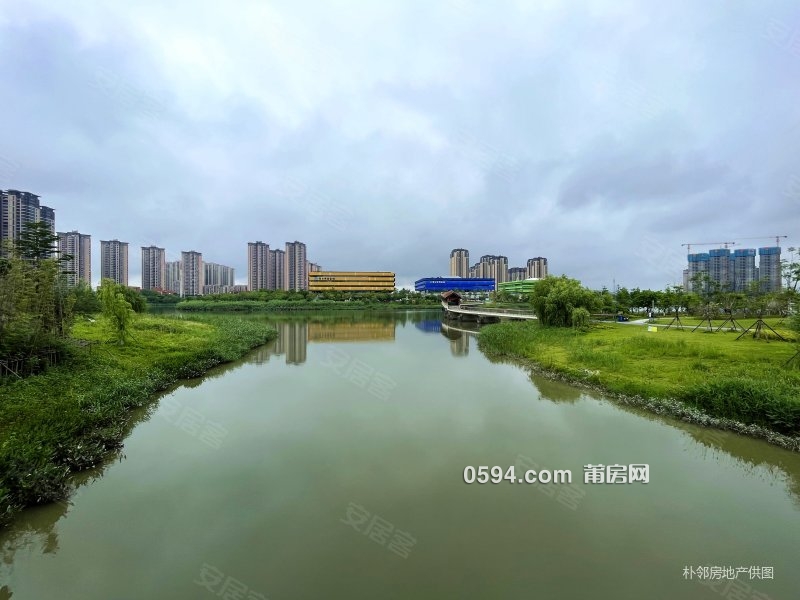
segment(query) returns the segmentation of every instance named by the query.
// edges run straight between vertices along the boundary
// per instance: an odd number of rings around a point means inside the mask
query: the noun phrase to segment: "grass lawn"
[[[770,326],[775,329],[783,336],[788,338],[797,337],[794,333],[788,329],[789,318],[766,317],[762,320]],[[756,322],[757,317],[747,317],[735,316],[738,326],[742,327],[746,329]],[[693,327],[701,323],[700,317],[681,316],[681,321],[684,326],[689,326]],[[660,325],[668,325],[673,319],[673,317],[661,317],[654,319],[654,323]],[[712,319],[712,324],[715,329],[720,326],[725,322],[726,318],[724,316],[721,318]],[[730,322],[725,325],[725,330],[731,326]]]
[[[713,416],[737,420],[747,424],[756,424],[789,436],[800,436],[800,357],[787,367],[783,364],[798,351],[798,344],[778,341],[755,340],[748,335],[737,341],[738,332],[705,333],[676,330],[649,332],[642,325],[598,324],[585,333],[567,329],[541,327],[535,323],[508,322],[483,327],[479,337],[479,346],[488,356],[528,361],[572,380],[594,384],[605,390],[626,395],[660,399],[673,398]]]
[[[276,331],[262,323],[232,317],[208,316],[184,319],[173,316],[140,315],[133,321],[133,340],[123,347],[106,341],[111,337],[101,321],[82,320],[73,327],[72,338],[96,342],[92,347],[77,350],[69,360],[38,375],[18,380],[0,379],[0,525],[21,507],[61,499],[68,494],[67,478],[71,472],[97,465],[110,450],[120,447],[130,409],[147,404],[154,394],[177,380],[199,375],[215,365],[240,358],[249,350],[275,337]]]

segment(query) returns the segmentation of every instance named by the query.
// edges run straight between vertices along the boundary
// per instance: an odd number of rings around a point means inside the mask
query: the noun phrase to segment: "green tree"
[[[68,333],[72,320],[72,305],[74,300],[67,290],[64,279],[59,272],[57,261],[50,259],[41,259],[35,262],[17,256],[4,260],[0,277],[0,357],[15,356],[34,357],[43,350],[58,348]]]
[[[24,260],[37,262],[55,257],[59,252],[57,246],[58,236],[52,233],[48,224],[40,221],[41,222],[31,222],[24,225],[19,237],[14,243],[14,247],[16,255]],[[65,255],[61,260],[67,260],[72,257]]]
[[[622,287],[617,290],[616,297],[617,306],[619,310],[626,311],[630,310],[631,304],[631,295],[629,291],[624,287]]]
[[[616,311],[616,303],[613,296],[605,286],[598,292],[596,292],[597,297],[596,299],[599,310],[606,313],[610,313]]]
[[[130,304],[125,298],[124,287],[109,279],[103,279],[98,291],[103,315],[107,321],[114,337],[119,345],[124,345],[131,336],[131,330],[133,319],[135,313]]]
[[[677,302],[677,292],[674,290],[680,286],[673,286],[672,288],[668,287],[659,294],[659,301],[657,302],[657,306],[664,314],[668,314],[675,310],[675,306]]]
[[[150,290],[141,290],[140,294],[144,297],[148,305],[155,304],[177,304],[181,299],[179,295],[174,293],[161,293]],[[231,294],[230,296],[240,300],[245,298],[244,294],[239,294],[235,295]]]
[[[97,313],[101,311],[101,307],[99,299],[97,295],[86,282],[81,280],[77,284],[71,291],[74,298],[74,302],[73,311],[77,314],[87,315]]]
[[[590,323],[590,313],[586,308],[582,307],[578,307],[573,309],[571,314],[572,326],[577,329],[582,329],[584,330],[588,328]]]
[[[568,327],[572,325],[573,310],[580,307],[586,308],[589,312],[596,311],[599,303],[596,293],[582,286],[580,281],[563,276],[548,276],[535,284],[531,295],[531,302],[539,320],[542,325]]]
[[[130,304],[135,313],[142,313],[147,311],[147,305],[148,307],[147,299],[136,289],[126,286],[120,286],[126,301]]]
[[[711,296],[711,284],[712,282],[710,276],[705,272],[696,272],[691,278],[691,284],[690,288],[692,292],[698,295],[703,302],[709,301]]]
[[[798,261],[783,259],[781,262],[781,269],[786,289],[794,292],[798,292],[798,285],[800,285],[800,261]],[[793,258],[795,248],[789,248],[792,253]]]

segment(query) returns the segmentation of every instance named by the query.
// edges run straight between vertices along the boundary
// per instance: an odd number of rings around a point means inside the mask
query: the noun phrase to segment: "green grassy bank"
[[[68,474],[97,465],[111,450],[120,447],[130,410],[147,404],[154,394],[178,380],[200,375],[213,366],[238,359],[251,349],[275,337],[276,331],[261,323],[223,316],[187,318],[138,316],[133,325],[133,341],[123,347],[105,341],[110,337],[100,321],[76,323],[73,330],[73,338],[98,342],[90,348],[78,349],[65,363],[36,376],[18,380],[0,379],[0,524],[7,522],[20,507],[59,500],[68,496]]]
[[[796,344],[776,341],[754,340],[749,335],[736,342],[737,333],[706,333],[675,330],[648,332],[646,327],[627,325],[596,325],[585,333],[567,329],[542,327],[535,323],[508,322],[483,327],[479,336],[479,348],[491,358],[506,358],[528,364],[566,380],[585,384],[629,399],[638,398],[644,406],[699,422],[733,429],[733,421],[800,440],[800,358],[787,368],[783,365],[798,349]],[[727,421],[711,424],[702,414]],[[681,408],[695,409],[696,417]]]

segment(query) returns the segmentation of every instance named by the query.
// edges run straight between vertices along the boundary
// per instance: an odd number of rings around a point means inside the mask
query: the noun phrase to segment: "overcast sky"
[[[493,0],[385,1],[131,2],[0,0],[0,133],[0,187],[31,191],[56,210],[57,230],[76,230],[93,235],[93,276],[99,278],[99,240],[116,238],[130,243],[130,284],[140,282],[140,246],[165,246],[168,259],[179,258],[181,249],[202,251],[204,260],[235,266],[238,281],[246,283],[246,242],[262,240],[277,248],[294,239],[307,243],[309,259],[331,270],[393,270],[401,287],[423,276],[447,275],[450,249],[466,247],[473,263],[483,254],[506,254],[510,266],[523,266],[529,257],[547,256],[551,273],[572,275],[592,288],[617,285],[657,288],[680,281],[688,242],[737,241],[735,248],[774,245],[775,240],[744,237],[788,235],[782,247],[800,246],[800,7],[797,2],[711,0],[703,2]]]

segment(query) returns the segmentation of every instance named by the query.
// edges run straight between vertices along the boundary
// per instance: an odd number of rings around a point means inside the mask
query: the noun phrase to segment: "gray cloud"
[[[207,260],[231,264],[243,279],[247,242],[260,239],[278,246],[297,238],[307,243],[310,258],[327,268],[393,269],[401,282],[446,273],[450,248],[467,246],[475,258],[487,253],[507,254],[513,267],[533,256],[548,256],[552,271],[578,277],[589,285],[660,287],[680,280],[682,243],[766,234],[789,234],[787,245],[798,245],[800,118],[800,50],[796,8],[788,1],[763,6],[684,2],[652,7],[636,2],[588,2],[580,9],[567,3],[503,1],[489,5],[457,0],[440,3],[383,3],[350,7],[301,2],[281,6],[244,1],[223,10],[212,2],[99,6],[83,1],[60,4],[33,2],[0,6],[0,75],[5,87],[0,123],[5,143],[0,155],[0,175],[8,186],[32,191],[57,210],[57,227],[92,233],[94,240],[117,238],[131,242],[131,280],[138,279],[138,246],[156,243],[176,258],[181,250],[199,249]]]

